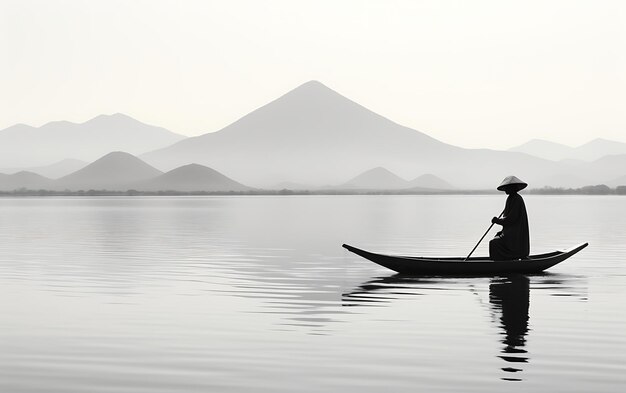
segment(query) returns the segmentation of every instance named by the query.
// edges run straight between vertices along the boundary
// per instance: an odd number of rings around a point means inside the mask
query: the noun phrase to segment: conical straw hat
[[[505,191],[508,189],[512,189],[516,191],[519,191],[527,187],[527,183],[524,182],[515,176],[507,176],[501,183],[497,188],[497,189],[501,191]]]

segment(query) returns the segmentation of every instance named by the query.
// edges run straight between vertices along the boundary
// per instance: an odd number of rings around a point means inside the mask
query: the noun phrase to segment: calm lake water
[[[543,275],[481,278],[402,278],[341,248],[342,242],[379,252],[421,255],[466,255],[504,205],[505,196],[314,196],[256,197],[0,198],[0,392],[357,392],[500,392],[504,390],[562,392],[623,392],[626,384],[626,197],[525,196],[530,219],[532,252],[539,253],[590,242],[590,247]],[[487,237],[475,255],[487,255]]]

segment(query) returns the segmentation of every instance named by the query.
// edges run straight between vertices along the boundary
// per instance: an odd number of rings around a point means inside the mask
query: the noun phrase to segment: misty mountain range
[[[456,188],[444,180],[432,174],[425,174],[417,177],[410,181],[404,179],[393,173],[385,168],[379,167],[367,171],[357,176],[345,183],[333,188],[342,189],[375,190],[409,190],[413,189],[417,191],[422,190],[452,190]]]
[[[134,154],[140,154],[169,145],[185,137],[162,128],[145,124],[123,114],[110,115],[101,115],[83,123],[74,123],[66,121],[57,121],[48,123],[38,128],[22,124],[18,124],[0,131],[0,168],[17,168],[46,166],[67,159],[72,159],[90,162],[112,151],[124,151]]]
[[[76,170],[80,169],[88,164],[87,162],[81,160],[71,159],[64,159],[49,165],[33,167],[27,167],[5,168],[0,169],[0,173],[9,174],[13,174],[24,171],[28,172],[32,172],[48,178],[55,179],[59,178],[76,171]]]
[[[557,143],[539,139],[534,139],[521,145],[509,149],[509,151],[521,152],[542,158],[557,161],[561,161],[566,160],[571,162],[582,161],[588,162],[597,160],[609,155],[617,155],[626,154],[626,143],[612,141],[600,138],[598,138],[577,147],[572,147]]]
[[[55,180],[47,178],[31,172],[23,171],[10,175],[0,173],[0,191],[13,191],[19,189],[63,191],[96,190],[123,191],[129,190],[148,191],[179,191],[184,192],[203,191],[214,192],[237,191],[246,191],[252,189],[229,178],[210,168],[195,164],[186,165],[164,173],[132,155],[124,152],[112,152],[70,174]]]
[[[576,187],[592,184],[622,185],[626,179],[626,144],[598,139],[576,148],[540,140],[534,140],[506,151],[461,148],[441,142],[419,131],[402,126],[369,110],[316,81],[304,84],[220,130],[195,137],[186,138],[159,127],[149,126],[124,115],[99,116],[85,123],[53,122],[38,128],[16,125],[0,131],[0,167],[9,168],[0,170],[0,190],[8,187],[36,189],[33,185],[41,184],[43,189],[129,189],[199,191],[247,190],[253,188],[275,188],[281,185],[317,188],[327,186],[349,189],[493,189],[506,175],[515,174],[533,186]],[[120,153],[106,154],[112,151],[125,151],[132,154]]]
[[[118,191],[134,190],[139,191],[218,192],[240,192],[253,190],[253,188],[242,184],[208,167],[197,164],[188,164],[164,173],[146,163],[137,157],[125,152],[112,152],[70,174],[54,180],[29,171],[21,171],[14,174],[0,174],[0,191],[14,191],[19,189],[61,191],[99,190]],[[349,190],[414,190],[418,191],[439,190],[450,190],[454,188],[443,180],[433,175],[423,175],[411,181],[405,180],[383,168],[375,168],[359,175],[343,184],[325,187],[326,189]]]

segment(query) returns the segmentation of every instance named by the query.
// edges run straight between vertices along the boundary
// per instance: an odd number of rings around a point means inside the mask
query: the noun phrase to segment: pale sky
[[[0,130],[19,122],[37,126],[56,120],[83,122],[99,114],[120,112],[188,136],[216,131],[306,81],[314,79],[393,121],[419,130],[445,142],[465,147],[508,148],[537,137],[575,146],[599,137],[626,142],[626,1],[526,1],[415,1],[316,0],[254,1],[122,1],[0,0]]]

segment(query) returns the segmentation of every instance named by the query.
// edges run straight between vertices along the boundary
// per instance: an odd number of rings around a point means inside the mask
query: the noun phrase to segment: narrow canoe
[[[529,256],[528,259],[519,260],[493,261],[486,257],[473,257],[466,261],[461,257],[418,257],[383,255],[369,252],[343,243],[344,248],[362,257],[380,265],[402,274],[423,275],[486,275],[520,273],[528,274],[541,272],[567,259],[587,247],[588,243],[584,243],[567,250]]]

